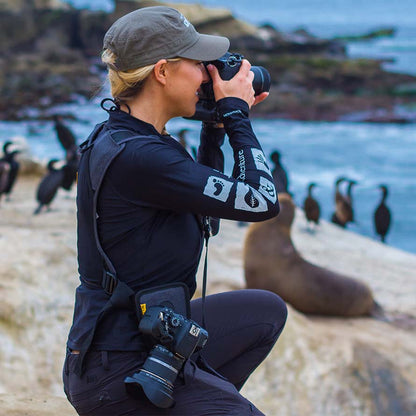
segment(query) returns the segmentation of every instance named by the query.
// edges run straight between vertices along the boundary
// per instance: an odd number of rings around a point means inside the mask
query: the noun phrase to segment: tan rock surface
[[[307,317],[290,308],[287,325],[274,350],[245,386],[243,392],[267,415],[353,416],[394,415],[409,416],[416,413],[416,327],[412,316],[416,314],[416,256],[392,248],[324,222],[314,235],[307,232],[302,212],[298,211],[292,233],[293,241],[304,257],[317,264],[347,273],[366,282],[393,321],[383,322],[368,318],[346,319]],[[0,415],[76,415],[66,401],[62,390],[61,371],[67,333],[71,322],[74,292],[77,283],[75,191],[58,193],[50,211],[36,216],[31,215],[36,206],[35,190],[40,177],[23,177],[18,180],[11,202],[1,201],[0,209]],[[223,221],[221,234],[211,240],[209,251],[209,293],[245,287],[241,255],[246,228],[229,221]],[[201,270],[197,276],[201,288]]]

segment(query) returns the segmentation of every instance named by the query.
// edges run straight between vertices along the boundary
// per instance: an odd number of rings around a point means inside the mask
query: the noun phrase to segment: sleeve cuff
[[[239,98],[233,97],[226,97],[217,101],[217,110],[219,121],[223,122],[230,118],[235,117],[242,118],[248,118],[249,114],[249,107],[247,103],[243,100]]]

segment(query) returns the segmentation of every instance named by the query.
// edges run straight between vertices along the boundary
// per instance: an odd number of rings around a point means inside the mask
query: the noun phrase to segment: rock
[[[307,317],[291,308],[285,329],[271,353],[244,386],[243,393],[267,415],[289,416],[294,415],[329,416],[373,415],[408,416],[415,413],[416,369],[414,353],[416,338],[416,313],[414,275],[416,256],[387,246],[323,221],[319,230],[314,234],[305,232],[306,224],[303,215],[298,214],[293,226],[292,237],[302,256],[324,267],[329,267],[363,280],[372,288],[376,297],[388,313],[389,322],[367,318],[343,319],[337,318]],[[0,415],[19,416],[76,415],[63,395],[61,375],[66,339],[71,323],[75,288],[78,284],[76,258],[76,224],[75,191],[58,193],[51,211],[34,217],[32,213],[36,206],[34,192],[40,178],[22,175],[17,183],[11,201],[0,206],[0,261],[1,267],[0,300]],[[223,219],[219,235],[210,240],[208,268],[208,293],[244,288],[242,245],[247,229]],[[202,281],[202,263],[198,275],[198,297]]]
[[[65,398],[49,396],[47,397],[35,397],[16,395],[0,394],[0,409],[3,414],[9,416],[54,416],[58,415],[67,416],[76,416],[76,412]]]
[[[385,27],[387,28],[382,28],[368,32],[368,33],[350,36],[335,37],[334,39],[338,40],[349,41],[360,41],[374,39],[382,37],[393,37],[396,33],[396,29],[392,27]]]
[[[57,10],[62,9],[67,10],[71,7],[66,3],[60,0],[2,0],[0,7],[0,12],[24,12],[37,9],[38,10],[44,9],[53,10]]]
[[[123,15],[139,8],[154,6],[162,6],[172,7],[180,11],[195,27],[199,31],[203,33],[220,35],[230,37],[248,34],[254,35],[257,30],[256,26],[250,24],[235,18],[229,10],[224,8],[207,8],[197,3],[193,4],[164,2],[153,0],[116,0],[115,10],[113,16],[114,20]]]

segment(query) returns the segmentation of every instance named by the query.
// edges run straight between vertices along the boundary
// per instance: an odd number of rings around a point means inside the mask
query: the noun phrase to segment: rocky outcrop
[[[41,8],[31,7],[32,2],[26,1],[23,10],[8,9],[0,12],[0,23],[2,30],[0,36],[0,47],[3,51],[0,61],[0,90],[3,98],[0,103],[0,119],[17,119],[26,117],[26,110],[30,108],[40,111],[55,104],[73,101],[78,95],[90,98],[102,84],[102,77],[94,68],[94,60],[100,53],[103,35],[110,22],[109,16],[102,12],[81,11],[65,7],[49,8]]]
[[[287,34],[270,25],[258,27],[235,18],[229,10],[206,8],[198,4],[164,3],[153,0],[118,0],[113,13],[74,9],[55,0],[21,0],[17,2],[8,2],[0,11],[0,24],[3,29],[0,35],[0,47],[4,52],[0,60],[0,89],[3,99],[0,103],[0,119],[21,119],[29,116],[28,108],[37,108],[37,115],[54,104],[72,101],[80,96],[91,98],[101,86],[104,75],[104,68],[99,61],[103,37],[107,29],[116,18],[140,7],[164,4],[178,8],[201,32],[224,35],[230,38],[232,51],[241,53],[254,64],[264,66],[271,74],[272,83],[270,97],[261,105],[253,109],[254,115],[302,120],[353,120],[412,122],[416,120],[415,110],[402,111],[402,106],[414,100],[416,77],[410,75],[390,73],[382,70],[382,62],[368,59],[350,59],[346,56],[344,40],[316,38],[303,29]],[[386,35],[382,32],[367,36]]]

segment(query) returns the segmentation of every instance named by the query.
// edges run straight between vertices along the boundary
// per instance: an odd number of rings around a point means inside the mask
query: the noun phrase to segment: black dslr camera
[[[143,393],[156,406],[162,408],[169,408],[174,404],[173,393],[174,382],[186,359],[190,357],[193,353],[203,348],[208,338],[208,332],[192,320],[186,318],[182,315],[175,313],[171,308],[164,306],[150,306],[140,320],[139,327],[141,333],[148,336],[153,347],[142,367],[138,372],[124,380],[126,388],[129,394],[140,399]]]
[[[201,86],[202,93],[196,106],[196,112],[190,119],[208,122],[219,122],[216,109],[215,99],[211,80]],[[204,62],[205,67],[211,63],[217,67],[220,77],[224,80],[230,80],[239,70],[244,57],[240,54],[228,52],[215,61]],[[264,67],[258,66],[251,66],[251,71],[254,72],[253,87],[256,96],[264,92],[268,92],[270,88],[271,82],[270,74]]]

